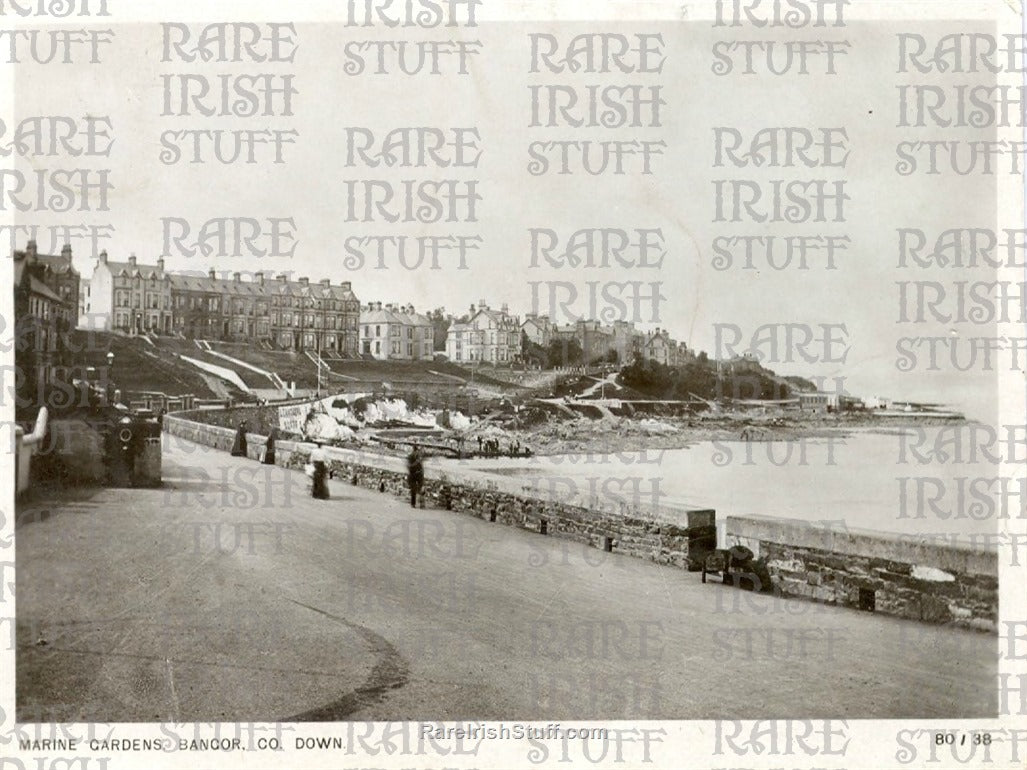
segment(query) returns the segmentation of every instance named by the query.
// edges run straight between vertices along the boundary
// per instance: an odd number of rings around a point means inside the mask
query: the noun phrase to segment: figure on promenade
[[[247,425],[246,421],[241,421],[238,426],[233,446],[231,452],[232,456],[247,457],[247,442],[246,435]]]
[[[263,459],[263,464],[271,465],[275,465],[275,456],[276,428],[271,427],[267,437]]]
[[[408,467],[408,482],[410,490],[410,501],[411,507],[416,507],[417,497],[420,493],[424,479],[424,472],[423,459],[419,447],[415,444],[407,459]]]
[[[324,451],[322,443],[318,442],[315,449],[311,452],[310,461],[313,467],[312,484],[311,489],[313,497],[317,499],[329,499],[330,496],[327,484],[327,456]]]

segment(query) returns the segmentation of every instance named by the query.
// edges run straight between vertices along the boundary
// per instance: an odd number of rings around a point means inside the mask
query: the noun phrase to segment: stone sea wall
[[[574,541],[596,548],[687,569],[699,569],[703,557],[716,543],[715,511],[709,509],[691,510],[661,506],[657,511],[622,507],[614,510],[608,505],[592,505],[587,501],[553,499],[544,494],[534,494],[514,480],[489,480],[484,474],[462,470],[442,472],[429,463],[425,471],[424,496],[427,505]],[[348,449],[324,447],[336,480],[404,498],[408,495],[405,459]],[[236,433],[232,428],[192,421],[176,415],[164,417],[164,429],[171,435],[229,452]],[[314,444],[279,439],[276,443],[276,465],[300,470],[307,463]],[[264,453],[265,436],[248,433],[248,452],[251,459],[260,459]]]
[[[856,530],[829,529],[804,522],[785,519],[731,516],[725,521],[728,540],[744,545],[765,561],[773,588],[785,595],[934,623],[947,623],[989,631],[997,631],[998,607],[998,553],[921,539]]]

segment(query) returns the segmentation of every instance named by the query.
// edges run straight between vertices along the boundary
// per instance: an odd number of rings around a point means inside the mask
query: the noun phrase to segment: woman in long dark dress
[[[276,430],[273,426],[269,431],[266,442],[263,460],[263,464],[275,465],[275,452]]]
[[[330,496],[327,484],[327,459],[321,444],[317,444],[317,448],[310,454],[310,461],[314,468],[312,482],[312,497],[319,499],[329,499]]]
[[[248,453],[247,450],[247,443],[246,434],[247,422],[240,422],[237,430],[233,447],[231,452],[232,456],[237,456],[246,457]]]

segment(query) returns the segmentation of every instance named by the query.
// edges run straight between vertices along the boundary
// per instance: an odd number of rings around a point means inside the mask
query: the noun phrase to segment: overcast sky
[[[851,349],[844,363],[799,364],[773,360],[767,365],[783,373],[845,377],[849,391],[952,403],[986,420],[994,411],[994,374],[897,370],[896,338],[903,335],[950,335],[952,324],[898,324],[897,280],[991,280],[990,271],[897,271],[896,227],[920,227],[931,233],[952,226],[994,227],[996,205],[992,178],[901,177],[894,172],[896,141],[929,137],[929,130],[896,129],[896,84],[918,81],[896,74],[895,29],[857,24],[819,35],[853,42],[849,55],[839,59],[840,76],[718,77],[711,73],[711,44],[726,36],[705,23],[653,23],[643,24],[486,24],[469,31],[446,28],[419,33],[425,39],[479,39],[484,45],[468,76],[346,75],[345,43],[392,36],[338,25],[297,24],[298,53],[293,64],[160,62],[160,25],[122,25],[102,64],[85,67],[23,66],[18,71],[16,102],[19,115],[111,115],[116,138],[112,157],[83,164],[112,170],[111,211],[60,219],[114,224],[111,257],[153,262],[162,250],[161,217],[179,216],[198,224],[216,216],[294,217],[300,242],[292,259],[168,257],[169,269],[265,270],[351,281],[361,301],[412,302],[421,310],[442,306],[458,314],[480,298],[522,314],[531,308],[530,281],[571,281],[583,295],[588,281],[660,281],[665,299],[658,319],[646,308],[640,326],[665,326],[677,338],[714,354],[715,323],[736,324],[746,338],[765,323],[846,324]],[[847,179],[846,223],[776,225],[714,223],[713,179]],[[346,222],[345,179],[479,179],[478,221],[426,225]],[[178,73],[227,74],[260,72],[295,75],[294,116],[246,118],[162,117],[161,75]],[[664,100],[659,128],[528,128],[531,84],[661,85]],[[852,150],[846,169],[713,169],[713,126],[735,126],[747,132],[769,126],[845,127]],[[477,127],[483,151],[478,169],[354,169],[345,167],[344,129],[364,125],[380,134],[397,126]],[[660,32],[667,60],[662,74],[530,74],[528,32],[552,32],[564,40],[579,32]],[[660,269],[530,269],[528,228],[549,226],[564,234],[586,227],[662,228],[668,253]],[[532,140],[665,140],[668,153],[654,160],[654,175],[530,175],[527,147]],[[161,132],[186,129],[296,129],[299,142],[286,148],[284,165],[161,164]],[[831,272],[815,254],[811,270],[714,270],[711,243],[719,235],[848,235],[853,241]],[[346,237],[373,235],[467,235],[484,239],[463,270],[446,254],[442,270],[405,270],[392,258],[387,269],[347,269],[343,247]],[[39,159],[21,163],[66,168],[76,161]],[[958,327],[963,336],[995,334],[993,327]],[[91,256],[76,248],[78,269],[91,273]],[[33,212],[22,220],[49,224]]]

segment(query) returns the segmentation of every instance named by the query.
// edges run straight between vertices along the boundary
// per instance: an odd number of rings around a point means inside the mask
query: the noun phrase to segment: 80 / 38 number
[[[982,745],[987,746],[992,743],[992,735],[987,732],[960,733],[948,732],[934,732],[934,745],[967,745],[968,741],[971,745]]]

